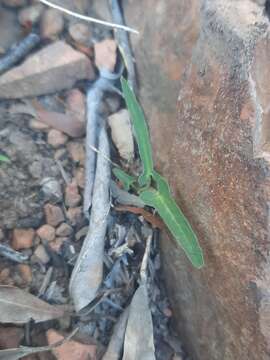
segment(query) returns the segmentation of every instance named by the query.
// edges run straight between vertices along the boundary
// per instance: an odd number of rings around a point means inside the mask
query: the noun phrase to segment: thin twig
[[[41,39],[38,35],[34,33],[31,33],[23,39],[20,43],[13,48],[11,48],[9,52],[5,56],[0,59],[0,74],[8,70],[14,65],[18,63],[21,60],[35,47],[39,44]]]
[[[136,93],[137,88],[136,73],[134,63],[134,59],[131,48],[129,38],[127,32],[120,29],[115,29],[115,37],[121,54],[128,73],[128,81],[130,85]],[[113,21],[124,26],[124,18],[119,4],[119,0],[109,0],[110,7]]]
[[[8,259],[18,263],[23,263],[27,261],[29,257],[29,256],[26,255],[14,250],[8,246],[3,244],[0,244],[0,256],[2,256]]]
[[[67,9],[55,4],[50,2],[46,0],[38,0],[42,3],[48,6],[63,12],[67,14],[77,18],[85,21],[97,23],[102,25],[114,28],[122,29],[123,30],[137,34],[138,34],[138,31],[134,29],[119,24],[115,24],[91,17],[80,14]]]

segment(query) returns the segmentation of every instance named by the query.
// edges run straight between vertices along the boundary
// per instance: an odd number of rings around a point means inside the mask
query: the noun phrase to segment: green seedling
[[[149,133],[143,111],[136,98],[134,93],[124,78],[122,78],[121,83],[126,104],[131,116],[136,140],[138,144],[139,152],[143,167],[143,173],[137,178],[130,175],[119,169],[114,169],[114,173],[127,190],[131,188],[136,189],[140,197],[146,205],[155,208],[174,237],[182,248],[193,265],[197,268],[201,268],[204,264],[203,254],[196,235],[192,229],[190,224],[176,203],[171,194],[167,181],[158,173],[154,169],[152,155],[152,151]]]

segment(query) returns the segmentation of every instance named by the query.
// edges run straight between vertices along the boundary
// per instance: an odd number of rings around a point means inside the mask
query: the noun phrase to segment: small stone
[[[0,348],[3,349],[18,348],[24,336],[24,329],[21,327],[8,327],[4,326],[6,327],[0,327]]]
[[[87,226],[86,226],[82,228],[76,233],[75,237],[76,241],[79,241],[81,238],[86,236],[88,232],[89,227]]]
[[[66,186],[65,193],[65,203],[67,207],[74,207],[78,206],[81,201],[81,197],[78,191],[78,187],[76,182],[74,181],[71,182],[71,183]]]
[[[44,47],[40,50],[27,57],[28,58],[19,65],[14,67],[0,76],[0,98],[20,98],[38,96],[56,92],[64,89],[68,89],[72,88],[76,81],[86,79],[94,79],[95,75],[91,61],[85,55],[80,52],[75,50],[63,41],[57,41]]]
[[[54,252],[59,253],[60,253],[61,248],[64,242],[69,240],[69,238],[67,237],[57,237],[54,241],[49,244],[50,247]]]
[[[42,190],[46,198],[46,199],[56,201],[54,202],[58,202],[62,200],[63,196],[61,185],[57,179],[53,178],[49,177],[51,178],[46,178],[42,180],[41,184],[42,186]]]
[[[30,284],[32,280],[32,271],[30,266],[26,264],[19,264],[18,267],[18,269],[20,273],[21,278],[23,279],[25,283]]]
[[[91,46],[90,45],[91,39],[91,32],[90,27],[83,23],[71,23],[68,30],[69,32],[69,34],[74,41],[78,43],[87,47]]]
[[[44,207],[45,216],[47,224],[54,226],[54,227],[60,224],[60,223],[64,221],[64,216],[61,208],[57,206],[53,205],[52,205],[48,203]]]
[[[49,241],[53,241],[55,237],[55,228],[52,226],[48,224],[46,224],[42,226],[36,232],[38,236],[39,236],[41,240],[45,240],[51,242]]]
[[[75,178],[76,182],[81,189],[84,189],[85,183],[85,172],[83,167],[78,167],[80,168],[76,169],[75,174]]]
[[[65,237],[70,236],[73,232],[73,230],[71,226],[65,223],[62,223],[56,230],[56,235],[61,237]]]
[[[5,6],[12,7],[21,7],[26,5],[27,4],[27,0],[2,0],[2,2]]]
[[[34,256],[45,265],[50,261],[50,258],[45,248],[41,243],[35,250],[34,252]]]
[[[18,16],[19,23],[23,26],[30,26],[37,23],[38,22],[43,10],[43,8],[42,4],[38,3],[32,5],[22,9],[19,13]]]
[[[67,107],[66,114],[69,115],[73,120],[73,127],[72,134],[73,132],[73,137],[79,137],[84,135],[86,128],[86,98],[85,96],[80,90],[76,89],[72,89],[67,93],[66,100]]]
[[[134,144],[131,125],[130,118],[128,110],[124,109],[108,117],[108,121],[111,129],[113,141],[117,148],[121,157],[128,161],[132,161],[134,154]]]
[[[35,234],[35,231],[32,229],[15,229],[13,230],[12,243],[12,248],[15,250],[25,249],[30,248],[33,246],[33,242]]]
[[[78,142],[72,141],[73,142],[68,142],[67,147],[69,153],[71,158],[74,162],[77,162],[83,165],[85,160],[85,152],[83,144]]]
[[[10,269],[8,268],[3,268],[5,269],[1,270],[0,275],[0,284],[4,284],[6,281],[10,276]]]
[[[43,14],[41,19],[40,26],[40,32],[42,37],[44,38],[48,38],[50,39],[55,38],[63,31],[64,25],[64,19],[63,15],[60,11],[53,9],[46,9]]]
[[[4,240],[4,233],[2,229],[0,227],[0,241]]]
[[[49,126],[43,122],[39,121],[35,119],[33,119],[29,121],[29,127],[34,130],[45,131],[49,129]]]
[[[171,309],[169,307],[165,307],[167,308],[163,309],[163,312],[166,317],[172,317],[173,313]]]
[[[74,226],[81,223],[83,219],[83,214],[82,207],[75,207],[73,208],[69,208],[67,211],[67,217],[70,222],[71,225]]]
[[[98,69],[100,70],[105,69],[111,72],[113,72],[116,64],[117,52],[117,45],[114,39],[106,39],[100,42],[96,43],[95,43],[94,47],[95,53],[95,63]]]
[[[55,129],[51,129],[48,133],[48,140],[47,138],[48,144],[49,144],[55,148],[57,148],[63,145],[67,142],[68,138],[64,133],[60,131]]]
[[[72,360],[76,359],[83,360],[87,360],[91,359],[96,360],[97,358],[97,349],[96,345],[88,345],[80,343],[74,340],[70,340],[57,347],[52,349],[53,353],[58,360]],[[64,337],[54,329],[50,329],[46,332],[48,343],[49,345],[53,344],[64,339]]]

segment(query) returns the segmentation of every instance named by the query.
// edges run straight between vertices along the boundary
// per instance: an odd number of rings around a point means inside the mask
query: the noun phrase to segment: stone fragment
[[[69,340],[62,345],[57,347],[52,350],[57,360],[76,360],[74,359],[83,360],[87,360],[91,359],[93,360],[97,360],[96,353],[97,355],[97,349],[96,345],[88,345],[80,343],[74,340]],[[49,329],[46,333],[49,346],[50,345],[56,342],[63,340],[64,337],[60,333],[53,329]]]
[[[0,227],[0,241],[4,240],[4,233],[2,229]]]
[[[80,90],[76,89],[71,89],[67,94],[66,101],[67,105],[67,109],[66,111],[67,115],[71,115],[69,116],[74,119],[73,122],[73,136],[75,137],[79,137],[83,135],[84,135],[86,126],[86,100],[85,96]]]
[[[71,158],[74,162],[77,162],[81,164],[82,165],[84,165],[85,157],[85,152],[84,145],[81,143],[73,141],[69,141],[67,145],[67,148]]]
[[[75,50],[63,41],[58,41],[43,48],[39,51],[30,56],[20,65],[9,70],[0,77],[0,98],[20,98],[48,94],[72,87],[76,81],[84,79],[94,79],[94,72],[90,60],[83,54]]]
[[[54,202],[58,202],[62,200],[63,195],[60,182],[55,178],[51,177],[46,177],[48,178],[44,178],[41,183],[42,189],[42,191],[45,196],[47,200],[51,200]]]
[[[14,250],[17,250],[31,248],[33,245],[33,240],[35,235],[35,231],[32,229],[14,229],[13,231],[12,242],[12,246]]]
[[[70,236],[73,232],[73,230],[71,226],[65,223],[62,223],[56,230],[56,235],[61,237],[65,237]]]
[[[83,213],[81,205],[80,207],[69,208],[67,211],[67,217],[71,225],[74,226],[80,224],[83,220]]]
[[[65,203],[67,207],[74,207],[78,206],[81,201],[81,197],[78,191],[78,187],[76,182],[74,180],[66,186],[65,193]]]
[[[68,30],[69,34],[74,41],[78,43],[87,47],[89,47],[91,43],[91,31],[88,25],[84,23],[71,23]]]
[[[19,11],[18,17],[19,23],[23,26],[30,26],[37,23],[39,20],[43,10],[43,8],[42,4],[38,3],[33,4],[33,5],[26,7]]]
[[[129,113],[127,109],[123,109],[118,112],[114,114],[109,116],[108,121],[111,129],[112,137],[114,143],[119,152],[120,156],[124,159],[128,161],[132,160],[134,156],[134,144],[130,119]]]
[[[60,131],[55,129],[51,129],[48,133],[48,140],[47,138],[48,144],[49,144],[55,148],[57,148],[63,145],[67,142],[68,138],[64,133]]]
[[[43,122],[33,119],[29,121],[29,127],[34,130],[36,130],[45,131],[49,129],[49,126]]]
[[[40,245],[38,245],[34,252],[34,257],[36,257],[42,264],[46,265],[50,260],[50,258],[45,248],[41,243]]]
[[[100,70],[105,69],[111,72],[113,72],[116,64],[117,52],[117,45],[114,39],[106,39],[100,42],[96,43],[95,43],[94,47],[95,53],[95,63],[98,69]]]
[[[21,7],[26,5],[27,4],[27,0],[2,0],[2,2],[5,6],[12,7]]]
[[[64,221],[64,216],[61,208],[60,207],[47,203],[44,207],[45,216],[47,224],[48,224],[54,227],[58,225],[62,222]]]
[[[86,236],[88,232],[89,227],[87,226],[85,226],[82,228],[76,233],[75,238],[76,241],[79,241],[81,238]]]
[[[68,237],[58,237],[53,241],[52,241],[49,245],[52,250],[57,253],[60,253],[61,248],[65,241],[68,241]]]
[[[42,37],[46,39],[53,39],[57,37],[63,31],[64,25],[64,18],[62,13],[58,10],[50,8],[47,8],[42,15],[40,23],[40,32]]]
[[[18,267],[19,272],[21,277],[28,286],[31,283],[32,279],[32,270],[30,266],[26,264],[19,264]]]
[[[46,225],[42,225],[36,232],[40,239],[42,240],[49,241],[49,242],[54,240],[55,236],[55,228],[52,226],[48,224],[44,224]]]
[[[20,343],[23,339],[24,335],[24,329],[21,327],[5,326],[0,326],[0,347],[2,350],[7,349],[14,348],[18,348],[20,344]]]
[[[10,275],[10,269],[8,268],[4,268],[4,269],[0,271],[0,284],[2,285],[7,283],[5,282],[9,279]]]
[[[85,174],[84,167],[80,167],[75,170],[75,178],[76,182],[81,189],[84,189],[85,183]]]

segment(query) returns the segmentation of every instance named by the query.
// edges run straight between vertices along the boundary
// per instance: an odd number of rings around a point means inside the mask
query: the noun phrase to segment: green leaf
[[[4,155],[0,154],[0,161],[3,162],[10,163],[10,159]]]
[[[133,91],[128,84],[128,83],[122,76],[121,83],[126,104],[130,114],[132,121],[135,133],[135,137],[138,145],[140,157],[143,165],[143,173],[139,177],[138,181],[141,186],[146,186],[150,184],[152,172],[153,172],[153,163],[151,146],[149,133],[147,125],[142,108],[138,102]]]
[[[118,168],[113,168],[113,173],[117,178],[123,185],[125,190],[129,191],[131,186],[135,184],[136,180],[136,177],[132,176],[128,174],[122,170]]]
[[[204,264],[203,254],[196,235],[188,221],[170,194],[170,190],[167,181],[155,171],[153,173],[153,179],[156,183],[158,189],[150,188],[140,193],[140,198],[148,205],[155,208],[173,235],[185,252],[192,264],[197,268],[201,268]]]

